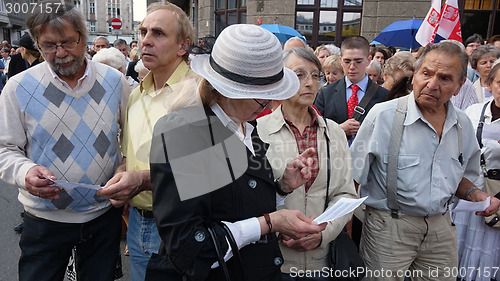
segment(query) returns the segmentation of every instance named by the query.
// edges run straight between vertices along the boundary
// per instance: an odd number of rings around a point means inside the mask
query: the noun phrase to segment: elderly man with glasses
[[[30,33],[45,61],[9,79],[0,98],[0,179],[18,187],[20,200],[26,212],[24,219],[25,226],[20,239],[21,256],[19,262],[19,280],[63,280],[65,271],[72,249],[76,247],[77,280],[113,280],[119,250],[122,208],[114,208],[108,199],[98,196],[96,189],[105,184],[113,175],[121,160],[118,145],[118,135],[126,102],[122,102],[130,90],[122,74],[106,65],[93,63],[85,58],[87,36],[86,23],[80,12],[69,3],[63,4],[45,1],[38,4],[26,20]],[[73,187],[63,187],[62,182],[74,183]]]

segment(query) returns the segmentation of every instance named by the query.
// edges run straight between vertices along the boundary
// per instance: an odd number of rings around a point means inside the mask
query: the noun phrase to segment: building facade
[[[98,36],[106,36],[111,43],[118,38],[125,39],[129,44],[133,39],[135,41],[133,15],[133,5],[132,0],[74,0],[74,4],[83,14],[87,22],[87,27],[89,34],[88,44],[91,45],[94,38]],[[113,18],[117,18],[121,20],[123,26],[118,30],[114,30],[111,25],[111,21]]]
[[[87,22],[87,28],[89,32],[89,36],[87,44],[91,45],[93,39],[97,36],[106,36],[111,43],[118,37],[124,39],[128,42],[134,40],[134,34],[133,9],[132,0],[73,0],[73,4],[82,12]],[[2,29],[3,39],[15,44],[24,33],[27,32],[26,19],[32,5],[39,1],[33,0],[0,0],[0,26]],[[112,18],[119,18],[122,22],[122,27],[118,32],[114,31],[111,25]]]
[[[200,37],[211,35],[218,35],[223,28],[231,24],[242,23],[282,24],[293,27],[307,38],[309,45],[313,47],[326,43],[334,43],[338,46],[346,36],[359,34],[371,40],[382,30],[394,21],[412,19],[423,19],[430,8],[431,0],[400,1],[396,0],[191,0],[190,7],[187,11],[194,23],[196,34]],[[496,34],[500,34],[500,0],[458,0],[462,27],[463,40],[474,33],[478,33],[486,39]]]
[[[27,13],[29,9],[31,1],[27,0],[0,0],[0,27],[2,30],[2,40],[8,40],[11,44],[15,43],[17,44],[19,40],[26,30],[26,21]]]

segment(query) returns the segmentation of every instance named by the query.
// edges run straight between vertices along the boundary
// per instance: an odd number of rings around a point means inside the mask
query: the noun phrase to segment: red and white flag
[[[461,27],[459,18],[459,14],[458,1],[456,0],[447,0],[442,10],[441,14],[441,18],[439,22],[437,31],[437,35],[445,39],[455,40],[461,42],[462,42]]]
[[[435,33],[439,23],[440,18],[441,4],[441,0],[432,0],[430,9],[415,36],[416,41],[423,46],[426,46],[434,41]]]

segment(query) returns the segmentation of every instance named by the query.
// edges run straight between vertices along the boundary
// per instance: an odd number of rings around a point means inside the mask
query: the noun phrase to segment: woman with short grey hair
[[[307,149],[314,148],[312,174],[310,179],[288,196],[281,209],[299,210],[308,216],[319,216],[324,210],[325,206],[331,207],[342,198],[357,198],[351,175],[351,167],[350,154],[344,132],[337,123],[322,117],[312,106],[318,91],[322,74],[320,60],[310,51],[304,48],[293,48],[284,52],[284,65],[294,71],[300,82],[300,87],[296,94],[286,100],[270,114],[257,119],[257,128],[259,135],[265,143],[269,144],[266,155],[269,160],[274,174],[278,176],[284,172],[287,159],[292,159]],[[280,248],[283,254],[284,263],[281,269],[283,273],[283,281],[301,281],[310,280],[321,281],[332,280],[328,277],[318,277],[314,279],[295,277],[294,270],[318,271],[328,266],[328,258],[329,243],[336,238],[350,218],[350,214],[330,222],[324,231],[298,239],[294,239],[285,234],[280,234]],[[328,178],[328,164],[332,170]]]
[[[480,78],[474,82],[474,86],[476,91],[476,94],[480,103],[492,100],[493,98],[491,91],[488,90],[486,82],[486,79],[491,70],[494,63],[496,59],[500,57],[500,49],[497,47],[490,44],[478,46],[472,53],[470,59],[471,67],[479,73]]]

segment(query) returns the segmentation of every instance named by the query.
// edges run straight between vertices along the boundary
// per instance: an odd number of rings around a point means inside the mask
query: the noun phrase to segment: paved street
[[[16,233],[13,229],[14,226],[21,221],[20,213],[22,212],[22,205],[17,199],[18,192],[16,187],[9,186],[0,180],[0,212],[1,216],[0,225],[0,241],[1,245],[0,256],[0,281],[14,281],[18,280],[17,273],[17,265],[20,255],[19,243],[20,235]],[[122,260],[124,276],[118,280],[129,280],[129,262],[128,257],[122,255]],[[125,240],[122,240],[121,247],[121,252],[123,253],[125,245]]]

